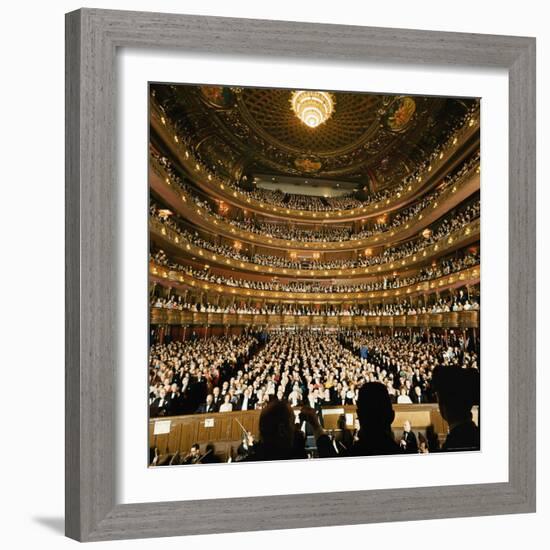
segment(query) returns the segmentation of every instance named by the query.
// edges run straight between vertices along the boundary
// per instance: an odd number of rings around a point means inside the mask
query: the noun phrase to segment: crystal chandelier
[[[290,100],[292,108],[298,118],[310,128],[314,128],[326,122],[331,116],[334,110],[335,101],[332,95],[326,92],[318,91],[302,91],[294,91]]]

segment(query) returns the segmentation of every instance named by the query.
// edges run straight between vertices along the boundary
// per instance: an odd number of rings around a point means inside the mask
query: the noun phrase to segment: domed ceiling
[[[216,86],[152,85],[152,93],[181,133],[188,135],[196,153],[215,171],[234,180],[240,180],[242,176],[260,173],[278,176],[302,176],[327,180],[359,182],[373,192],[399,182],[429,156],[436,146],[445,140],[475,100],[381,95],[362,93],[329,92],[333,107],[331,114],[322,124],[311,128],[298,117],[291,104],[293,90],[260,88],[241,88]]]
[[[299,155],[304,153],[328,157],[354,149],[376,132],[379,114],[383,107],[384,99],[380,96],[352,94],[331,94],[335,99],[334,112],[324,124],[316,127],[309,127],[300,120],[292,109],[290,101],[292,91],[287,90],[243,89],[237,97],[238,114],[248,123],[253,132],[257,133],[267,141],[284,151]]]

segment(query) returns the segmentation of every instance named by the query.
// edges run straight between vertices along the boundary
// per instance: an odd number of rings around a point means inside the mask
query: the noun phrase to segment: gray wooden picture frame
[[[66,15],[66,535],[84,541],[323,526],[452,517],[535,512],[536,497],[535,432],[535,38],[470,34],[137,12],[84,9]],[[115,56],[120,47],[165,48],[213,54],[426,64],[508,69],[509,78],[509,481],[503,483],[193,501],[128,504],[115,503],[115,478],[115,377],[117,365],[116,248],[117,185],[115,156],[116,114]]]

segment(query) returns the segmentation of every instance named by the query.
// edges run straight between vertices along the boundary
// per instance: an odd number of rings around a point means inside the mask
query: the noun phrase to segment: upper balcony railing
[[[197,203],[197,198],[188,191],[174,184],[169,176],[157,162],[151,162],[150,179],[151,185],[181,216],[215,234],[220,234],[231,239],[237,239],[255,245],[286,250],[295,250],[321,252],[347,251],[378,246],[405,239],[420,231],[462,200],[479,189],[480,182],[479,173],[479,165],[474,165],[467,171],[450,184],[431,202],[413,216],[400,225],[370,236],[336,241],[312,241],[302,242],[295,239],[287,239],[263,234],[242,229],[222,216],[214,213],[202,203]]]
[[[184,311],[153,307],[150,316],[151,324],[191,326],[240,326],[261,327],[336,328],[388,327],[403,328],[407,327],[444,328],[479,328],[479,311],[475,310],[455,312],[431,313],[425,313],[402,315],[303,315],[248,313],[219,313]]]
[[[434,243],[425,247],[406,257],[364,266],[359,265],[347,268],[317,268],[313,263],[309,268],[303,267],[299,269],[278,267],[255,263],[252,260],[248,261],[231,258],[224,255],[195,245],[179,233],[154,218],[149,217],[149,230],[156,238],[206,262],[231,269],[235,268],[252,273],[294,277],[316,277],[320,278],[351,277],[362,275],[381,275],[399,269],[417,267],[436,257],[469,244],[480,238],[480,219],[475,220]]]
[[[314,303],[321,301],[325,303],[339,303],[351,300],[358,303],[374,299],[383,300],[389,298],[399,299],[406,297],[442,290],[456,286],[472,285],[479,282],[480,274],[480,266],[475,266],[452,274],[394,289],[350,292],[296,292],[281,290],[260,290],[202,280],[187,273],[171,269],[151,261],[149,265],[150,280],[161,284],[181,288],[194,289],[208,293],[245,298],[254,298],[262,300],[295,301]]]
[[[178,134],[171,122],[153,100],[150,109],[151,124],[174,154],[185,171],[193,181],[207,192],[240,208],[246,208],[267,216],[285,218],[297,222],[303,221],[314,222],[333,222],[350,221],[381,214],[405,205],[424,188],[428,181],[437,176],[440,177],[440,171],[457,151],[479,131],[479,108],[466,116],[462,126],[453,133],[448,140],[407,183],[401,182],[395,186],[395,194],[381,200],[364,204],[360,207],[344,210],[318,212],[314,211],[293,209],[269,204],[267,201],[259,200],[236,185],[219,177],[206,167],[193,153],[191,146],[185,143],[185,137]]]

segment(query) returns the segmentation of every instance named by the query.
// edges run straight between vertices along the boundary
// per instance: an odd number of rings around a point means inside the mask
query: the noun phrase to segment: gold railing
[[[379,246],[409,237],[419,232],[435,220],[434,212],[440,215],[446,211],[445,203],[453,197],[459,190],[468,186],[474,192],[479,189],[479,167],[474,167],[442,192],[437,198],[414,216],[402,224],[394,228],[366,237],[341,241],[333,241],[323,242],[319,241],[303,242],[296,240],[264,235],[239,228],[238,226],[219,218],[197,204],[191,194],[177,187],[159,164],[151,158],[152,185],[164,187],[173,197],[174,203],[170,205],[179,211],[183,216],[192,220],[196,216],[208,230],[230,239],[239,239],[255,245],[288,250],[297,250],[321,252],[347,251]]]
[[[259,327],[294,327],[305,328],[309,327],[340,328],[387,327],[403,328],[410,327],[475,328],[479,326],[479,311],[475,310],[456,312],[434,313],[426,313],[409,315],[381,316],[359,315],[342,315],[338,316],[322,315],[287,315],[240,313],[218,313],[183,311],[172,309],[151,307],[150,324],[157,325],[205,326],[236,326]]]
[[[336,222],[345,220],[347,221],[378,214],[394,209],[407,201],[421,190],[427,180],[436,175],[443,165],[448,162],[455,152],[479,130],[480,114],[478,110],[457,130],[452,138],[445,144],[440,153],[417,179],[401,192],[389,198],[363,206],[345,210],[324,212],[313,212],[306,210],[300,210],[271,205],[248,196],[245,192],[216,176],[194,157],[193,152],[182,141],[170,121],[159,109],[156,103],[152,100],[150,112],[151,123],[176,155],[180,163],[197,184],[210,192],[215,191],[218,196],[239,207],[251,209],[259,213],[269,214],[298,221],[303,220],[313,222],[321,220]]]
[[[207,262],[230,268],[235,267],[248,272],[266,275],[313,277],[319,278],[354,277],[369,275],[382,275],[386,273],[403,267],[412,268],[459,246],[468,244],[479,237],[480,227],[480,220],[478,219],[455,231],[446,237],[410,256],[400,259],[366,267],[343,268],[299,269],[269,266],[233,259],[197,246],[189,242],[175,231],[151,216],[149,222],[149,231],[159,238]]]
[[[393,297],[404,297],[411,296],[421,293],[436,292],[458,284],[463,285],[473,285],[480,281],[480,267],[476,266],[445,276],[394,289],[367,291],[326,293],[310,292],[297,292],[250,289],[205,281],[184,273],[150,262],[149,271],[151,281],[176,287],[183,287],[213,294],[236,296],[243,298],[253,298],[262,300],[281,301],[287,300],[312,302],[347,301],[363,301],[371,299],[383,299]]]

